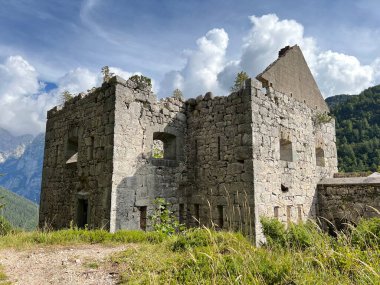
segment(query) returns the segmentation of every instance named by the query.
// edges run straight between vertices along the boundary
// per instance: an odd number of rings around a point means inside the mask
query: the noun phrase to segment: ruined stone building
[[[261,216],[275,217],[285,222],[306,220],[317,216],[317,184],[324,178],[331,178],[337,170],[337,161],[335,141],[335,121],[327,119],[328,108],[298,46],[281,49],[277,60],[255,78],[248,79],[239,91],[223,97],[215,97],[210,93],[185,101],[175,98],[166,98],[158,101],[149,88],[115,76],[98,88],[86,94],[80,94],[62,106],[53,108],[48,113],[40,211],[40,227],[47,223],[55,228],[69,227],[71,221],[80,226],[108,229],[113,232],[122,229],[149,229],[150,225],[148,217],[154,208],[153,201],[160,196],[170,202],[181,223],[191,226],[213,224],[220,228],[241,230],[255,235],[257,241],[263,240],[259,220]],[[155,140],[163,144],[163,158],[154,158],[152,154]]]

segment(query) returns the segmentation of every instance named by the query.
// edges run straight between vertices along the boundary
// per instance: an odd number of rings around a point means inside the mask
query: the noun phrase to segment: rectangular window
[[[185,222],[185,208],[184,204],[179,204],[179,223],[182,224]]]
[[[282,139],[280,141],[280,160],[292,162],[293,160],[292,142],[288,140]]]
[[[140,229],[144,231],[146,231],[147,223],[146,224],[147,218],[147,206],[141,206],[140,208],[139,206],[140,216]]]
[[[278,219],[279,217],[279,206],[275,206],[274,209],[274,217]]]
[[[218,215],[218,224],[217,226],[221,229],[223,229],[224,225],[224,209],[222,205],[218,205],[217,207]]]

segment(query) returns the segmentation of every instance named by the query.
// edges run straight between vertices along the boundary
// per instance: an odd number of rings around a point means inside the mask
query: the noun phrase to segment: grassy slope
[[[194,229],[181,234],[168,237],[154,232],[148,233],[137,231],[121,231],[114,234],[99,230],[91,231],[71,229],[53,232],[20,232],[0,238],[0,249],[6,247],[24,247],[59,244],[88,243],[129,243],[129,249],[112,257],[111,261],[121,274],[121,284],[380,284],[380,218],[370,221],[363,221],[351,234],[339,234],[338,238],[334,239],[322,233],[312,224],[294,226],[287,230],[278,222],[272,221],[263,223],[269,244],[265,247],[256,248],[240,234],[225,232],[216,232],[206,229]]]
[[[23,229],[30,230],[36,229],[38,220],[38,205],[20,196],[1,187],[0,188],[0,197],[4,197],[0,201],[5,205],[3,209],[0,209],[0,215],[3,215],[14,227]]]

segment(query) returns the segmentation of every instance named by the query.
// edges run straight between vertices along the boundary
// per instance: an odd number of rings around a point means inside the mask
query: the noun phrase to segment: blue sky
[[[244,69],[253,77],[276,58],[278,49],[288,44],[299,44],[325,97],[342,93],[356,93],[369,86],[380,83],[380,5],[378,1],[351,0],[290,0],[196,1],[153,0],[149,1],[85,0],[0,0],[0,96],[2,100],[0,107],[0,126],[16,134],[41,132],[44,128],[46,110],[58,103],[59,93],[67,89],[74,93],[86,90],[100,83],[100,69],[105,65],[112,67],[112,71],[126,77],[138,72],[153,78],[154,88],[159,97],[168,96],[174,88],[180,88],[187,97],[193,97],[210,90],[219,95],[226,95],[236,72]]]

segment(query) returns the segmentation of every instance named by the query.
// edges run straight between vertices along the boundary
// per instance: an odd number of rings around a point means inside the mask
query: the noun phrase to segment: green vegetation
[[[242,71],[238,73],[235,78],[234,84],[231,88],[231,92],[236,92],[238,91],[244,86],[245,80],[249,79],[249,77],[247,73],[243,71]]]
[[[101,70],[103,77],[103,82],[107,82],[111,79],[110,78],[114,76],[114,74],[110,72],[109,66],[104,66],[104,68],[103,66]]]
[[[174,98],[178,99],[183,100],[184,98],[182,91],[177,88],[177,89],[174,90],[172,96]]]
[[[129,78],[129,80],[130,80],[136,84],[136,89],[151,89],[152,87],[151,79],[142,75],[134,75]]]
[[[7,279],[8,279],[3,270],[3,268],[0,264],[0,284],[3,285],[9,285],[12,283],[8,282],[7,283]]]
[[[0,237],[0,248],[19,248],[19,249],[31,247],[35,245],[64,245],[87,244],[109,244],[132,243],[160,243],[165,239],[165,235],[155,232],[131,231],[120,231],[113,233],[103,230],[90,230],[74,228],[56,231],[31,231],[33,232],[16,231],[4,236]]]
[[[338,152],[338,166],[340,171],[349,172],[380,171],[380,85],[378,85],[367,89],[358,95],[341,95],[328,98],[326,100],[330,107],[331,113],[336,119],[337,148]]]
[[[156,198],[154,201],[156,208],[152,216],[149,217],[152,223],[153,228],[155,231],[165,235],[172,235],[177,232],[177,233],[183,231],[185,228],[185,226],[179,223],[174,214],[169,208],[171,205],[163,198]]]
[[[71,101],[74,97],[74,95],[73,95],[68,91],[66,90],[62,92],[60,96],[61,96],[61,99],[60,100],[62,104],[66,102],[67,102]]]
[[[4,204],[3,208],[0,208],[0,224],[5,217],[13,227],[22,229],[31,230],[36,229],[38,221],[38,205],[12,192],[0,187],[0,197],[3,197],[2,201],[0,204]]]
[[[121,274],[120,284],[380,284],[380,218],[376,218],[369,220],[362,220],[356,227],[349,227],[346,232],[337,232],[337,237],[333,238],[320,230],[316,224],[309,222],[298,225],[291,224],[288,228],[276,220],[262,219],[263,228],[267,239],[267,244],[260,248],[255,247],[242,234],[197,228],[187,230],[181,233],[169,236],[159,232],[121,231],[113,234],[100,230],[85,230],[73,229],[51,232],[17,232],[0,238],[0,248],[9,247],[24,247],[59,244],[104,243],[131,243],[127,250],[112,256],[111,261]],[[88,261],[87,267],[96,268],[98,264]]]

